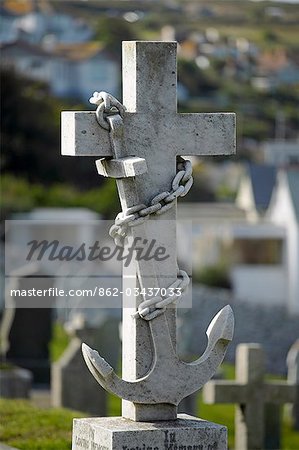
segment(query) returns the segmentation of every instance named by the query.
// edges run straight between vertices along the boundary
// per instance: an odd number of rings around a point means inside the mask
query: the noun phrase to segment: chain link
[[[126,237],[130,228],[138,225],[142,223],[150,217],[150,215],[160,215],[164,213],[175,205],[175,200],[179,197],[185,196],[191,188],[193,182],[192,171],[192,165],[190,161],[179,157],[177,167],[178,171],[172,182],[172,189],[169,191],[165,191],[155,196],[151,201],[149,206],[142,204],[137,205],[132,208],[129,208],[126,212],[122,212],[118,214],[115,220],[115,224],[110,229],[109,233],[117,245],[124,246]]]
[[[96,113],[96,117],[98,122],[101,127],[109,131],[110,131],[110,125],[106,118],[110,115],[119,114],[123,119],[125,108],[114,96],[103,91],[99,92],[95,91],[92,96],[89,100],[89,102],[98,106]]]
[[[177,172],[172,182],[171,189],[158,194],[151,200],[150,205],[140,204],[129,208],[124,212],[119,213],[116,217],[114,225],[110,228],[109,233],[114,240],[117,246],[123,247],[131,227],[137,226],[145,222],[152,215],[160,215],[171,209],[175,204],[177,197],[184,197],[189,191],[193,183],[192,170],[192,165],[190,161],[178,156],[177,163]],[[181,298],[187,287],[190,281],[188,274],[182,270],[178,270],[177,280],[168,287],[165,295],[152,297],[141,302],[136,313],[132,317],[140,317],[146,320],[151,320],[165,312],[167,306]],[[111,128],[107,117],[114,114],[119,114],[123,119],[125,107],[112,95],[102,91],[100,92],[95,91],[89,101],[93,104],[97,105],[96,116],[98,122],[100,126],[109,131]],[[178,289],[177,293],[174,289]]]
[[[135,318],[139,316],[147,321],[151,320],[165,312],[168,305],[172,303],[177,302],[182,296],[186,290],[190,281],[188,274],[184,270],[179,270],[177,276],[177,280],[170,285],[167,289],[166,295],[153,297],[146,299],[138,305],[138,311],[132,316]],[[177,292],[174,290],[177,289]]]

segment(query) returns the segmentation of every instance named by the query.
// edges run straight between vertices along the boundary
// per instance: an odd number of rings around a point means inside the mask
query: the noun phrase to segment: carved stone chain
[[[152,215],[160,215],[172,208],[175,204],[177,197],[184,197],[189,191],[193,183],[192,170],[192,165],[190,161],[178,156],[177,163],[177,172],[173,180],[169,191],[165,191],[153,197],[149,205],[139,204],[119,213],[116,217],[114,225],[110,228],[109,233],[114,240],[117,246],[123,247],[131,227],[137,226],[145,222]],[[134,317],[139,316],[146,320],[150,320],[163,313],[168,305],[177,301],[186,289],[190,281],[188,274],[184,271],[178,269],[177,280],[168,287],[166,291],[166,295],[153,297],[145,300],[139,305],[138,310]],[[112,115],[119,114],[122,119],[124,115],[125,108],[118,100],[111,95],[105,92],[94,92],[93,97],[90,98],[90,103],[97,104],[96,117],[99,125],[110,132],[110,124],[107,118]]]
[[[117,245],[123,246],[130,227],[136,226],[142,223],[150,217],[150,215],[160,215],[172,208],[175,204],[175,200],[179,197],[185,196],[191,188],[193,182],[191,162],[180,157],[178,158],[177,169],[178,171],[172,182],[172,189],[169,191],[165,191],[157,195],[153,198],[148,207],[144,204],[140,204],[128,209],[124,212],[119,213],[115,220],[115,224],[110,229],[109,233]]]

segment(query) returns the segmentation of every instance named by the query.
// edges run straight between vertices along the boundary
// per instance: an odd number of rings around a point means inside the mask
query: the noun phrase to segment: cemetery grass
[[[82,417],[82,413],[60,408],[42,409],[36,407],[26,400],[18,400],[0,399],[0,413],[1,417],[0,428],[0,441],[17,448],[21,450],[70,450],[71,446],[72,421],[74,417]]]
[[[66,349],[71,339],[61,323],[57,321],[57,322],[54,323],[52,330],[52,338],[49,347],[50,357],[52,362],[54,362],[58,360]]]
[[[34,406],[28,400],[14,400],[0,399],[0,413],[1,417],[0,428],[0,441],[18,448],[21,450],[70,450],[71,446],[72,420],[75,417],[84,417],[82,413],[61,408],[41,409]],[[230,449],[234,448],[234,405],[207,405],[202,402],[201,394],[199,394],[197,400],[197,410],[196,415],[210,421],[221,424],[225,424],[228,428],[229,446]],[[292,430],[290,422],[284,417],[282,429],[282,445],[281,450],[299,450],[299,433]],[[108,395],[108,416],[120,416],[121,402],[116,396]],[[224,378],[229,379],[234,379],[234,367],[228,364],[224,364],[222,369]],[[57,348],[57,352],[55,356],[61,352],[61,348]]]
[[[75,417],[83,417],[84,415],[78,412],[60,408],[46,409],[41,409],[34,406],[28,400],[14,400],[0,399],[0,412],[1,416],[0,431],[0,441],[16,447],[21,450],[70,450],[71,446],[72,420]],[[221,424],[225,424],[228,428],[229,448],[234,449],[234,405],[205,405],[202,401],[201,396],[199,393],[197,404],[197,417],[202,417],[207,420]],[[290,422],[285,417],[282,428],[282,445],[281,450],[299,450],[299,433],[292,430]],[[113,416],[119,416],[121,407],[120,399],[113,395],[109,395],[108,400],[108,415]],[[233,367],[227,366],[224,371],[225,376],[229,374],[233,373]]]

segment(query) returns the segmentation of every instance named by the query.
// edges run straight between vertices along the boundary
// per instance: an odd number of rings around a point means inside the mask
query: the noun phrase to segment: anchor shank
[[[131,235],[127,245],[130,246],[135,239],[147,239],[148,243],[155,241],[159,235],[159,242],[166,248],[169,255],[166,261],[159,261],[156,268],[154,259],[134,261],[127,267],[123,266],[123,351],[122,378],[128,381],[133,381],[145,375],[153,364],[153,348],[152,333],[156,332],[159,354],[174,352],[176,347],[176,307],[169,308],[163,318],[158,318],[151,324],[140,318],[134,319],[132,316],[139,304],[145,299],[141,296],[133,297],[126,297],[127,287],[134,291],[134,287],[145,290],[159,288],[166,288],[176,280],[177,271],[176,250],[173,244],[176,240],[176,228],[175,224],[176,212],[175,205],[171,210],[141,225],[131,228]],[[153,196],[170,188],[172,180],[176,172],[176,161],[167,164],[166,178],[157,178],[160,168],[159,159],[145,157],[149,170],[145,173],[136,177],[115,179],[116,181],[123,212],[141,203],[148,205]],[[122,416],[138,421],[161,420],[170,420],[176,418],[177,409],[175,405],[154,404],[135,404],[126,400],[122,400]],[[111,125],[110,138],[113,156],[117,158],[131,156],[129,148],[125,144],[124,128],[118,115],[108,118]],[[158,339],[159,332],[163,334],[164,338]],[[136,344],[142,342],[141,346]]]

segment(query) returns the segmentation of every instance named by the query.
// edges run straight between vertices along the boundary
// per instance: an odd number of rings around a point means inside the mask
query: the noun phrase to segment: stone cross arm
[[[250,386],[233,381],[225,380],[218,380],[216,381],[210,381],[205,385],[204,392],[204,400],[206,404],[223,403],[231,403],[246,404],[253,392]],[[264,383],[260,391],[260,395],[263,399],[265,403],[277,404],[293,402],[295,396],[296,386],[283,381],[268,382]]]
[[[204,388],[204,402],[208,404],[223,403],[242,403],[246,402],[247,394],[247,386],[233,381],[225,380],[220,380],[214,381],[212,380],[207,383]]]
[[[224,155],[235,153],[235,113],[178,113],[158,114],[134,113],[126,112],[124,116],[124,127],[128,151],[130,155],[139,156],[141,149],[145,150],[155,145],[160,149],[167,149],[168,158],[173,153],[173,156],[182,155],[188,156],[197,155]],[[62,154],[72,156],[87,156],[108,157],[112,156],[108,132],[98,124],[95,112],[91,111],[83,112],[67,111],[62,113]]]

